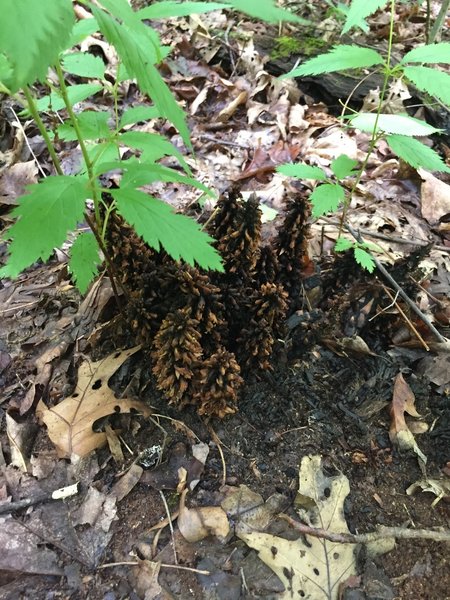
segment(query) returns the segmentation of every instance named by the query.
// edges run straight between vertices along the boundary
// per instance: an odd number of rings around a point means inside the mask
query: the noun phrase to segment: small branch
[[[424,529],[419,529],[413,530],[400,527],[391,527],[379,526],[377,531],[364,534],[341,533],[333,532],[319,528],[315,528],[299,522],[285,514],[280,514],[279,517],[286,521],[297,531],[301,533],[328,540],[329,541],[339,543],[364,544],[378,540],[387,538],[406,539],[429,539],[435,541],[450,542],[450,531],[440,531]]]
[[[397,303],[396,298],[398,295],[394,298],[387,287],[382,284],[383,289],[387,296],[391,299],[392,303],[396,308],[405,321],[407,325],[412,331],[427,352],[431,349],[429,347],[417,329],[402,309],[400,305]]]
[[[165,568],[183,570],[199,574],[210,575],[210,571],[198,569],[180,565],[173,565],[164,563],[160,563],[160,568]],[[138,566],[142,563],[135,561],[123,561],[125,562],[120,562],[106,563],[98,567],[98,569],[102,569],[114,567],[119,566]]]
[[[409,238],[407,239],[395,236],[391,236],[377,232],[362,228],[358,228],[358,232],[364,235],[372,238],[385,240],[391,243],[395,243],[407,245],[411,245],[423,247],[430,245],[430,242],[421,240],[414,238]],[[323,221],[328,225],[338,227],[340,226],[340,222],[322,216],[318,220]],[[433,248],[450,253],[450,247],[437,244],[433,244]]]
[[[428,318],[407,295],[404,291],[388,272],[379,260],[371,253],[371,256],[377,267],[383,276],[416,314],[437,338],[439,342],[444,343],[447,341],[434,326]],[[345,227],[358,242],[363,243],[364,241],[360,233],[356,231],[353,227],[345,223]]]

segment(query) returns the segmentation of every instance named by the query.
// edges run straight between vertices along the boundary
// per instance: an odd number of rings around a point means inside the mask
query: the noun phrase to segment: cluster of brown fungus
[[[115,271],[120,274],[121,283],[127,294],[126,312],[127,322],[134,338],[150,351],[152,370],[157,386],[170,402],[180,407],[194,404],[199,414],[222,417],[236,411],[239,391],[247,375],[255,376],[272,368],[272,360],[285,334],[284,327],[289,310],[295,309],[301,281],[301,270],[306,253],[309,207],[303,199],[290,201],[276,239],[264,244],[261,239],[262,225],[258,199],[254,195],[245,202],[237,191],[233,190],[220,199],[206,226],[224,260],[225,273],[203,272],[196,268],[175,262],[164,252],[151,249],[115,214],[110,220],[108,240]]]

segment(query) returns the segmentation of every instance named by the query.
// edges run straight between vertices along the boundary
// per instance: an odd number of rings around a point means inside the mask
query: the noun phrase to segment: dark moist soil
[[[264,380],[249,383],[243,391],[237,414],[223,420],[203,421],[191,409],[176,411],[156,392],[148,375],[146,358],[137,356],[126,363],[110,383],[117,393],[123,390],[141,367],[141,374],[128,389],[151,404],[154,412],[182,422],[211,448],[199,485],[189,497],[190,506],[212,506],[220,503],[223,478],[228,486],[246,485],[265,499],[276,493],[285,496],[283,511],[295,515],[292,506],[298,485],[298,467],[303,456],[320,454],[326,473],[343,472],[350,480],[350,493],[344,506],[350,532],[370,532],[378,525],[424,528],[449,525],[449,506],[443,501],[432,509],[433,495],[419,492],[412,496],[405,494],[408,486],[423,477],[415,455],[401,455],[392,449],[388,433],[390,424],[389,403],[392,397],[393,378],[401,369],[415,394],[418,411],[432,428],[416,440],[428,459],[427,474],[436,477],[448,459],[450,423],[448,399],[436,393],[429,383],[414,373],[415,363],[392,353],[358,358],[340,357],[321,347],[316,347],[288,367],[267,374]],[[276,577],[243,542],[233,536],[224,546],[214,539],[188,545],[177,532],[174,539],[180,564],[213,572],[210,578],[186,571],[161,568],[159,582],[177,599],[217,598],[222,600],[254,597],[272,599],[283,589]],[[448,545],[436,542],[409,540],[398,542],[394,550],[372,561],[360,556],[360,570],[367,594],[347,598],[400,598],[406,600],[443,600],[449,597]],[[81,585],[71,590],[67,578],[26,577],[3,573],[0,600],[12,598],[59,598],[103,600],[137,598],[129,581],[131,566],[121,565],[90,571],[81,566]],[[118,505],[118,517],[112,524],[113,536],[101,563],[121,563],[149,557],[154,534],[148,529],[166,517],[166,511],[160,493],[148,484],[140,483]],[[188,455],[191,441],[178,423],[164,418],[159,421],[167,434],[165,442],[161,431],[153,422],[140,419],[141,428],[137,434],[123,433],[130,447],[137,453],[148,447],[164,443],[163,464],[153,472],[177,482],[172,452],[184,447]],[[106,489],[113,484],[120,469],[111,460],[107,448],[98,452],[99,465],[104,465],[97,477],[97,484]],[[174,563],[170,534],[166,527],[157,545],[162,563]],[[25,351],[8,369],[8,380],[16,373],[29,374],[31,367]],[[177,508],[177,494],[167,483],[164,494],[171,512]],[[35,450],[39,453],[52,448],[42,428]],[[61,565],[71,564],[69,558],[61,553]],[[151,479],[152,470],[147,470],[142,479]],[[34,321],[45,307],[35,309]],[[223,463],[217,443],[218,438],[223,454]],[[243,580],[248,588],[243,593]]]

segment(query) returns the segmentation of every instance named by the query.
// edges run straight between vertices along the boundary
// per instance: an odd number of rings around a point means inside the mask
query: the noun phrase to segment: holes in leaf
[[[316,576],[319,576],[320,573],[318,569],[316,568],[314,568],[313,571]]]
[[[334,552],[333,555],[333,559],[338,560],[340,555],[339,554],[338,552]]]
[[[92,389],[95,390],[99,389],[102,385],[102,381],[101,379],[97,379],[92,385]]]
[[[299,592],[298,592],[300,597],[303,598],[304,598],[306,594],[305,593],[303,590],[299,590]]]
[[[329,487],[328,487],[324,489],[324,494],[325,498],[329,498],[331,493],[331,491]]]

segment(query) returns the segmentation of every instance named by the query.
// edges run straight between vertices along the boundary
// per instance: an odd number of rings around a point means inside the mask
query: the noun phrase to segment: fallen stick
[[[362,534],[340,533],[328,531],[320,528],[311,527],[294,519],[283,513],[278,516],[286,521],[298,532],[338,543],[365,544],[381,539],[389,538],[404,539],[430,539],[434,541],[441,541],[450,543],[450,531],[433,530],[425,529],[410,529],[399,527],[393,527],[379,526],[377,530],[373,532]]]

